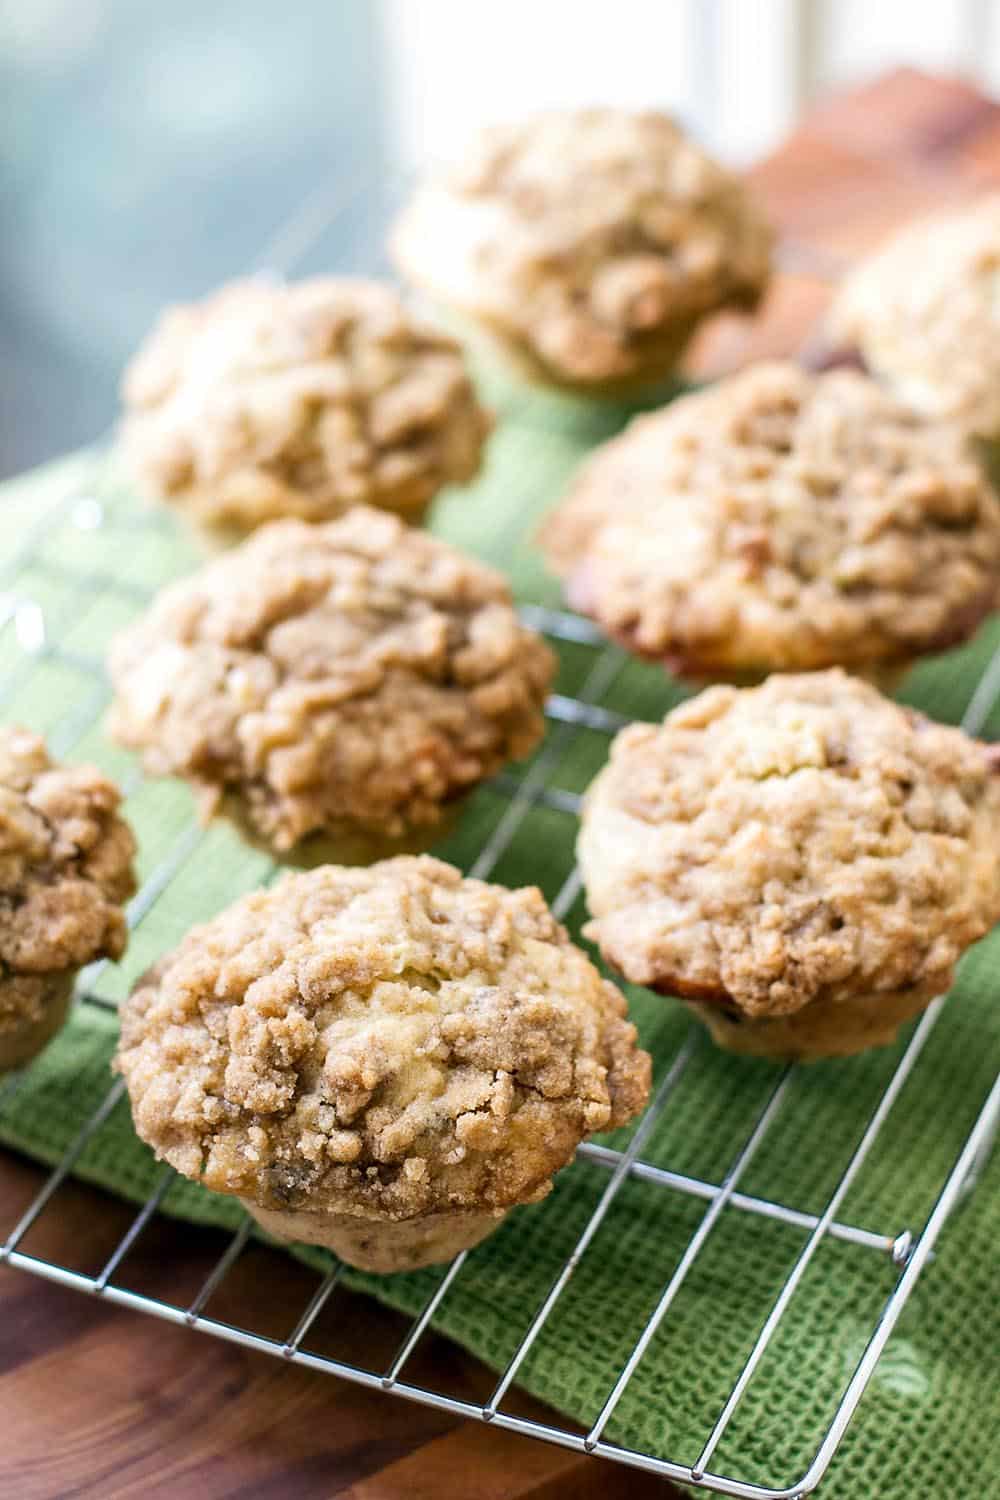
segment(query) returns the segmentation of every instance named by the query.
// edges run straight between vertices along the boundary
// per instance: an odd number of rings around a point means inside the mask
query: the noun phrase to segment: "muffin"
[[[75,976],[83,966],[101,957],[118,958],[127,945],[123,904],[136,888],[131,864],[136,845],[129,827],[118,815],[119,790],[92,766],[60,767],[50,760],[43,741],[25,729],[0,726],[0,1072],[25,1066],[61,1028],[69,1008]]]
[[[585,798],[577,853],[593,920],[585,932],[626,979],[684,999],[723,1048],[775,1058],[844,1056],[893,1041],[900,1024],[950,987],[959,956],[1000,918],[1000,759],[996,750],[884,699],[872,686],[834,671],[771,678],[759,689],[713,687],[676,709],[659,725],[633,725],[622,732]]]
[[[481,132],[452,170],[421,187],[395,227],[391,245],[400,270],[439,305],[454,311],[465,325],[485,333],[522,374],[581,393],[614,395],[641,392],[673,371],[694,330],[706,316],[724,309],[755,309],[769,279],[772,234],[738,179],[702,152],[671,119],[659,113],[591,109],[550,113]]]
[[[127,369],[123,381],[124,418],[121,435],[126,464],[145,493],[175,505],[202,525],[249,530],[268,520],[289,517],[318,521],[333,519],[356,503],[370,503],[417,522],[443,485],[468,481],[477,471],[491,420],[477,402],[458,344],[412,319],[392,288],[368,280],[325,277],[285,285],[250,279],[227,285],[204,302],[168,309]]]
[[[1000,195],[993,195],[965,208],[915,222],[896,234],[847,278],[831,308],[825,332],[832,347],[855,350],[870,371],[903,400],[932,418],[943,418],[961,424],[966,431],[995,443],[1000,435]]]
[[[761,363],[637,420],[585,462],[567,497],[543,525],[540,541],[551,569],[564,577],[567,600],[631,650],[690,678],[754,683],[774,671],[800,671],[842,665],[861,675],[890,680],[917,657],[964,641],[995,606],[1000,582],[1000,503],[956,424],[920,417],[855,370],[809,373],[793,363]]]
[[[122,1038],[115,1066],[126,1078],[137,1132],[163,1160],[215,1191],[236,1195],[264,1228],[278,1236],[325,1246],[353,1265],[376,1272],[404,1271],[453,1257],[494,1230],[511,1207],[541,1199],[585,1135],[622,1125],[645,1105],[651,1060],[639,1049],[620,994],[570,941],[536,889],[511,890],[474,880],[430,857],[401,857],[361,870],[332,866],[286,876],[276,885],[243,898],[188,937],[141,980],[122,1011]]]
[[[146,614],[113,644],[108,665],[116,695],[108,726],[119,743],[140,751],[147,772],[185,777],[196,787],[205,818],[220,810],[232,814],[282,853],[312,835],[372,841],[367,857],[417,830],[433,832],[447,806],[513,758],[526,756],[544,732],[543,705],[555,658],[543,640],[519,623],[501,575],[384,512],[358,506],[339,519],[318,526],[296,521],[270,523],[238,547],[164,590]]]

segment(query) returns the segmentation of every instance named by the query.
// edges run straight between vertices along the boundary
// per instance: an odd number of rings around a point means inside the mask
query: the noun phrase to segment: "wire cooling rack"
[[[939,1020],[943,998],[926,1009],[869,1115],[858,1120],[854,1149],[820,1212],[739,1190],[741,1180],[773,1127],[796,1069],[784,1069],[718,1181],[669,1169],[644,1159],[645,1149],[699,1048],[701,1028],[693,1026],[663,1070],[646,1113],[623,1150],[591,1142],[579,1147],[578,1158],[605,1183],[593,1211],[542,1302],[529,1310],[515,1350],[487,1400],[480,1405],[425,1387],[408,1378],[416,1352],[463,1271],[469,1251],[450,1263],[387,1366],[370,1369],[311,1351],[306,1340],[341,1277],[341,1265],[331,1267],[284,1339],[210,1317],[205,1310],[245,1248],[253,1226],[246,1218],[190,1301],[183,1305],[140,1294],[115,1280],[121,1266],[157,1213],[176,1175],[167,1167],[98,1274],[88,1275],[23,1250],[23,1240],[58,1193],[123,1096],[123,1080],[115,1081],[0,1247],[0,1262],[104,1299],[306,1367],[584,1453],[593,1453],[670,1479],[747,1500],[795,1500],[812,1492],[823,1478],[888,1340],[949,1217],[973,1185],[989,1154],[1000,1120],[1000,1075],[989,1090],[922,1226],[861,1226],[842,1217],[842,1208]],[[771,1305],[761,1307],[759,1330],[693,1464],[611,1441],[604,1434],[645,1352],[662,1327],[720,1217],[728,1211],[763,1217],[805,1239]],[[504,1406],[512,1387],[614,1201],[630,1177],[704,1205],[700,1218],[622,1366],[608,1371],[606,1398],[587,1432],[520,1415]],[[827,1238],[849,1243],[890,1279],[890,1289],[842,1389],[816,1432],[813,1458],[793,1484],[775,1487],[713,1470],[713,1458],[762,1360],[786,1320],[795,1318],[795,1297],[817,1252]],[[100,598],[134,611],[149,602],[148,590],[111,570],[69,568],[49,558],[45,545],[58,533],[99,531],[109,516],[102,471],[86,487],[75,489],[45,513],[0,567],[0,629],[6,626],[17,646],[0,668],[0,713],[45,662],[69,673],[71,705],[48,730],[52,753],[62,757],[94,726],[109,697],[101,664],[67,644],[78,610]],[[535,805],[575,819],[580,798],[552,780],[558,761],[582,731],[614,735],[625,720],[602,703],[622,665],[622,657],[587,621],[559,610],[526,604],[523,618],[558,643],[570,643],[591,657],[577,695],[552,695],[546,709],[549,728],[543,747],[524,776],[502,774],[491,784],[507,804],[467,873],[489,879]],[[198,852],[205,833],[191,824],[173,838],[130,905],[129,924],[134,933]],[[319,193],[276,238],[265,261],[288,268],[313,246],[351,195]],[[1000,650],[996,651],[961,720],[970,733],[982,730],[1000,694]],[[558,917],[566,917],[580,892],[579,874],[570,868],[552,906]],[[166,523],[152,511],[115,514],[115,525],[133,527],[137,537]],[[93,969],[80,980],[79,1004],[115,1010],[114,1002],[97,992]],[[13,1098],[24,1075],[10,1075],[0,1086],[0,1110]],[[60,586],[58,606],[37,598],[39,577]]]

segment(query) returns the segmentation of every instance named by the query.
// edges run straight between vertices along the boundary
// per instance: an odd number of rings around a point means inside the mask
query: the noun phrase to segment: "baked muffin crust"
[[[901,664],[966,638],[995,604],[1000,580],[1000,504],[957,426],[916,416],[864,375],[843,369],[813,375],[790,362],[761,363],[634,422],[584,464],[567,498],[542,527],[541,542],[551,568],[565,577],[568,600],[639,654],[663,660],[690,676],[726,676],[839,665]]]
[[[632,725],[617,737],[608,763],[585,797],[578,851],[593,920],[586,931],[616,968],[632,981],[723,1008],[724,1015],[754,1022],[802,1013],[804,1035],[810,1014],[821,1028],[827,1008],[869,996],[891,1008],[906,994],[909,1015],[950,986],[958,957],[1000,918],[1000,770],[996,750],[888,701],[868,684],[833,671],[772,678],[755,690],[713,687],[669,713],[662,725]]]
[[[250,279],[229,284],[201,303],[169,308],[127,368],[122,386],[126,411],[121,436],[127,461],[145,491],[184,508],[199,521],[248,529],[275,518],[332,519],[356,503],[371,503],[417,520],[441,486],[468,481],[476,473],[491,420],[478,403],[457,343],[413,320],[392,288],[368,280],[325,277],[285,285]]]
[[[263,1209],[397,1221],[438,1214],[495,1213],[542,1196],[585,1134],[622,1124],[641,1108],[648,1092],[649,1058],[637,1048],[622,996],[569,941],[536,889],[511,890],[463,878],[457,870],[434,859],[401,857],[361,869],[325,866],[248,895],[190,935],[141,980],[124,1008],[117,1067],[127,1079],[137,1131],[163,1159],[216,1191],[240,1195]]]
[[[826,332],[833,345],[857,348],[867,367],[902,399],[926,414],[959,422],[966,431],[994,440],[1000,433],[1000,193],[965,208],[909,224],[863,261],[847,278],[829,313]]]
[[[150,773],[185,776],[199,789],[207,816],[227,794],[237,798],[253,828],[283,851],[311,833],[352,828],[392,836],[439,821],[443,806],[509,761],[528,754],[543,732],[542,706],[555,661],[545,642],[518,622],[506,583],[497,573],[385,513],[359,506],[340,519],[317,527],[296,521],[273,523],[218,560],[166,589],[144,617],[115,641],[108,664],[117,695],[109,725],[120,742],[140,751]]]
[[[49,758],[43,740],[26,729],[0,726],[0,1067],[26,1061],[62,1020],[76,971],[99,957],[119,958],[127,942],[123,905],[135,889],[132,860],[136,845],[129,827],[117,814],[120,798],[117,788],[92,766],[56,766]],[[47,1026],[51,1011],[59,1013],[55,1025]]]
[[[484,322],[549,380],[585,388],[659,377],[671,369],[699,319],[724,307],[754,308],[768,281],[771,234],[737,179],[708,157],[666,115],[606,109],[549,113],[482,132],[450,173],[420,189],[398,223],[393,237],[394,255],[405,274],[441,302]]]

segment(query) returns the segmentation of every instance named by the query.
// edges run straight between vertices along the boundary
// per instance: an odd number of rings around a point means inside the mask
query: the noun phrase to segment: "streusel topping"
[[[858,349],[868,368],[918,411],[956,421],[968,431],[990,439],[1000,436],[1000,195],[993,195],[959,211],[928,218],[905,227],[849,275],[828,316],[827,332],[834,344]]]
[[[555,662],[544,641],[519,623],[506,582],[499,574],[384,512],[358,507],[337,521],[315,526],[296,521],[273,523],[199,572],[168,587],[142,619],[115,642],[108,662],[116,693],[110,729],[123,744],[140,751],[150,772],[187,776],[203,794],[208,813],[227,792],[242,798],[251,823],[281,850],[313,832],[349,826],[392,836],[439,820],[442,806],[533,747],[544,730],[542,707]]]
[[[588,930],[608,960],[630,980],[693,998],[732,1002],[751,1017],[792,1013],[816,1000],[913,989],[929,996],[948,989],[958,957],[1000,918],[1000,766],[995,749],[907,710],[838,670],[801,676],[774,676],[756,690],[713,687],[668,714],[662,725],[634,725],[617,736],[609,762],[586,794],[578,851],[593,920]]]
[[[25,729],[0,726],[0,1029],[40,1017],[48,982],[101,957],[118,958],[127,942],[123,904],[134,891],[132,860],[136,848],[132,832],[118,814],[120,796],[116,787],[92,766],[56,766],[49,758],[43,740]]]
[[[266,520],[290,516],[326,521],[357,503],[371,503],[415,518],[443,485],[468,481],[476,472],[491,420],[478,404],[458,344],[412,319],[392,288],[361,279],[317,278],[289,285],[250,279],[230,284],[201,303],[169,308],[126,371],[123,386],[126,414],[122,436],[127,459],[143,486],[155,495],[188,508],[201,520],[250,528]]]
[[[585,463],[568,496],[545,523],[541,540],[552,568],[566,576],[568,599],[641,654],[665,658],[692,672],[789,669],[901,661],[964,639],[995,605],[1000,584],[1000,503],[957,426],[920,417],[861,374],[843,369],[814,376],[792,363],[761,363],[637,421]]]
[[[585,384],[627,379],[659,364],[663,341],[675,344],[678,329],[689,332],[698,318],[722,308],[755,306],[768,280],[771,234],[736,178],[711,159],[663,114],[592,109],[544,114],[520,123],[487,129],[473,141],[465,158],[446,176],[420,190],[395,229],[394,248],[403,271],[446,303],[483,319],[503,334],[523,344],[554,378]]]
[[[511,890],[463,878],[456,869],[430,858],[399,857],[361,870],[327,866],[252,893],[197,930],[140,982],[124,1009],[118,1067],[128,1082],[137,1130],[166,1161],[215,1190],[243,1195],[267,1207],[320,1209],[399,1219],[449,1209],[499,1209],[541,1196],[585,1133],[622,1124],[643,1106],[648,1089],[649,1058],[637,1048],[622,996],[571,943],[536,889]]]

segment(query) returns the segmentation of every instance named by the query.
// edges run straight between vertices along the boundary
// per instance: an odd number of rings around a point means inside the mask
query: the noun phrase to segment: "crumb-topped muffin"
[[[222,803],[282,852],[312,833],[341,834],[351,830],[392,838],[438,823],[444,807],[512,759],[527,755],[544,731],[543,704],[555,658],[542,639],[518,622],[507,584],[498,573],[383,512],[357,507],[339,520],[315,526],[296,521],[272,523],[227,554],[164,590],[146,615],[114,642],[108,664],[115,692],[110,731],[124,745],[141,751],[147,771],[189,778],[199,792],[206,817]]]
[[[814,375],[789,362],[761,363],[637,420],[585,462],[567,497],[542,527],[541,544],[552,569],[564,576],[567,599],[630,649],[695,679],[758,680],[770,672],[842,665],[874,675],[962,641],[995,606],[1000,588],[1000,502],[956,425],[922,418],[862,374],[842,369]]]
[[[582,392],[613,393],[657,382],[672,370],[696,326],[707,315],[725,308],[754,309],[767,285],[772,234],[738,179],[711,159],[666,115],[597,108],[545,114],[480,133],[454,168],[420,189],[397,223],[391,244],[403,273],[441,304],[488,332],[529,374]]]
[[[169,308],[125,372],[122,438],[127,463],[145,492],[181,507],[199,522],[247,530],[276,517],[330,520],[355,503],[370,503],[418,521],[432,498],[446,484],[467,482],[476,472],[491,420],[478,403],[458,344],[412,318],[392,288],[369,280],[325,277],[285,285],[254,278],[227,285],[203,302]]]
[[[120,796],[116,787],[92,766],[58,766],[49,759],[43,740],[25,729],[0,726],[0,1072],[26,1064],[52,1038],[67,1016],[75,976],[83,966],[101,957],[118,958],[126,946],[126,928],[123,904],[135,890],[132,862],[136,844],[128,826],[118,815]]]
[[[901,229],[848,276],[829,312],[825,333],[832,346],[856,350],[869,370],[918,411],[959,422],[966,431],[990,440],[1000,439],[1000,197],[997,193],[964,208],[920,220]]]
[[[577,853],[593,920],[585,931],[625,978],[686,1000],[724,1047],[776,1057],[840,1056],[892,1041],[900,1024],[950,987],[957,961],[1000,917],[1000,758],[993,748],[890,702],[866,683],[832,672],[772,678],[755,690],[714,687],[676,709],[659,725],[632,725],[615,739],[609,764],[592,783],[585,799]]]
[[[162,1159],[215,1191],[237,1195],[265,1228],[284,1237],[325,1245],[353,1264],[378,1272],[404,1270],[450,1257],[489,1234],[511,1206],[541,1199],[586,1134],[622,1125],[645,1105],[651,1061],[638,1047],[620,994],[570,941],[536,888],[513,890],[462,878],[458,870],[431,858],[398,857],[363,870],[330,866],[284,877],[276,886],[247,895],[189,937],[140,981],[124,1008],[117,1067],[127,1081],[137,1131]]]

